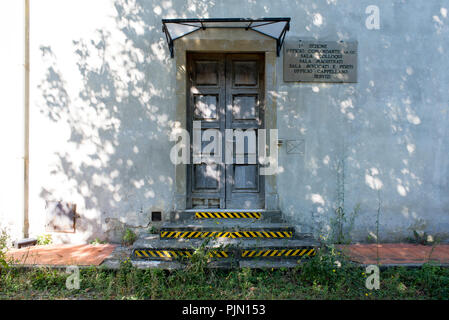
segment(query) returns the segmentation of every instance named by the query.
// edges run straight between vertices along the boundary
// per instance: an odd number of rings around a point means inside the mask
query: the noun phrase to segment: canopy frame
[[[165,34],[169,49],[171,58],[174,58],[174,41],[199,30],[205,30],[208,28],[238,28],[248,30],[252,30],[276,40],[276,54],[279,56],[287,32],[290,28],[290,22],[291,18],[287,17],[283,17],[281,18],[260,18],[256,19],[248,18],[197,18],[175,19],[162,19],[162,30]],[[276,36],[257,29],[271,24],[283,24],[280,34]],[[185,32],[175,37],[171,35],[168,25],[173,24],[180,26],[188,26],[188,31]],[[210,24],[215,24],[212,26],[208,25]],[[235,25],[237,22],[239,25]]]

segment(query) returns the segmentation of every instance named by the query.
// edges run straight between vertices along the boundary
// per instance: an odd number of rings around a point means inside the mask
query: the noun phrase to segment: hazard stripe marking
[[[268,249],[248,249],[240,251],[240,257],[245,258],[268,257],[268,258],[285,257],[294,257],[301,258],[316,256],[316,249],[308,247],[309,248],[287,249],[278,248]],[[178,250],[162,249],[158,250],[136,249],[134,252],[134,258],[145,259],[157,258],[162,259],[169,259],[181,257],[186,257],[191,258],[194,250]],[[230,252],[223,250],[211,250],[207,252],[210,258],[227,258],[230,256]]]
[[[195,217],[198,219],[260,219],[261,217],[261,213],[259,212],[195,212]]]
[[[159,234],[161,238],[206,238],[210,237],[221,238],[281,238],[292,238],[294,232],[288,231],[260,231],[240,230],[238,231],[232,231],[228,232],[222,231],[223,232],[217,231],[163,231]]]
[[[302,258],[316,255],[316,249],[312,248],[302,248],[298,249],[264,249],[246,250],[242,251],[241,256],[242,258],[259,257],[298,257]]]
[[[145,251],[141,251],[145,257],[150,257],[148,255]]]
[[[140,249],[135,251],[134,249],[135,257],[143,259],[155,258],[164,259],[170,258],[186,257],[191,258],[194,250],[169,250],[165,249],[157,250],[152,250]],[[210,250],[209,253],[209,257],[214,258],[228,258],[230,253],[222,250]]]

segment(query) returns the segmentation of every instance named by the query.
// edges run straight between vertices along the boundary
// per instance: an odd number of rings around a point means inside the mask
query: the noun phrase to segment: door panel
[[[257,61],[249,60],[252,57],[247,57],[249,58],[247,61],[243,60],[239,60],[236,58],[231,58],[232,68],[232,85],[234,88],[243,87],[257,87],[259,77]]]
[[[233,179],[234,183],[232,191],[235,192],[243,191],[244,192],[249,191],[258,192],[258,178],[257,180],[258,170],[257,165],[243,164],[244,165],[234,164],[233,167]]]
[[[192,138],[193,136],[193,121],[201,121],[201,137],[204,137],[206,129],[211,129],[221,132],[225,130],[225,117],[224,113],[225,105],[225,56],[222,54],[188,54],[188,61],[187,71],[188,79],[188,95],[187,126]],[[213,157],[201,158],[201,163],[193,163],[193,149],[191,146],[191,165],[188,165],[187,178],[187,207],[222,208],[225,206],[225,169],[224,164],[220,161],[216,161]],[[217,137],[213,135],[206,138],[201,144],[202,151],[210,149],[211,142]],[[222,156],[222,150],[212,150],[211,155]],[[218,145],[222,146],[222,142]]]
[[[194,120],[218,120],[218,106],[219,96],[216,94],[203,95],[199,94],[195,94],[193,104],[194,102],[194,107],[193,114]]]
[[[188,54],[188,100],[187,121],[189,133],[193,133],[193,121],[201,121],[201,135],[204,139],[201,144],[202,152],[211,151],[211,157],[201,157],[201,163],[193,163],[193,148],[191,154],[191,163],[188,167],[187,178],[187,204],[189,208],[251,208],[255,209],[264,208],[264,179],[259,174],[259,165],[255,163],[257,151],[257,129],[264,128],[263,84],[264,80],[264,60],[263,55],[255,54],[197,54]],[[237,151],[236,144],[237,138],[232,138],[234,164],[225,164],[224,154],[225,142],[225,129],[239,129],[243,131],[244,148]],[[219,138],[218,134],[210,133],[206,138],[204,129],[212,129],[221,132],[221,139],[218,144],[218,150],[213,150],[211,141]],[[254,141],[254,145],[249,145],[250,136]]]
[[[200,164],[198,165],[194,165],[194,179],[195,183],[194,188],[196,190],[209,190],[218,191],[219,187],[219,167],[215,164]]]
[[[262,55],[254,54],[228,54],[226,58],[226,129],[240,129],[248,133],[248,130],[253,130],[252,134],[245,135],[244,151],[236,149],[237,140],[234,136],[234,163],[226,165],[226,208],[255,208],[253,209],[264,208],[264,177],[259,175],[259,165],[255,163],[257,152],[257,129],[264,128],[263,88],[264,78],[264,60]],[[249,136],[253,137],[251,146],[248,145]]]
[[[194,70],[193,76],[194,74],[194,84],[198,86],[216,86],[220,85],[220,76],[221,70],[220,61],[213,58],[216,58],[209,55],[211,58],[211,60],[201,60],[195,61]]]
[[[245,121],[252,120],[257,121],[259,117],[258,110],[259,112],[259,107],[258,102],[259,98],[257,94],[253,95],[245,94],[247,95],[234,95],[232,103],[232,113],[233,119],[232,117],[233,122],[243,120],[241,121]]]

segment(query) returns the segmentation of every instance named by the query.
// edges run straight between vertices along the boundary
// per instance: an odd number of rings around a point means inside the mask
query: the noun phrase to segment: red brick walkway
[[[55,245],[35,246],[18,249],[12,249],[7,252],[7,257],[13,260],[13,263],[27,265],[99,265],[112,253],[116,246],[111,244],[87,245]]]
[[[429,246],[410,244],[379,244],[379,247],[377,251],[377,244],[356,244],[339,246],[340,249],[354,261],[363,264],[376,264],[378,255],[379,255],[379,263],[383,265],[410,265],[426,263],[432,261],[441,264],[449,264],[449,244],[441,244],[433,247]]]
[[[432,261],[441,264],[449,264],[449,244],[441,244],[433,247],[429,246],[409,244],[379,244],[379,251],[376,244],[354,244],[337,246],[352,260],[362,264],[377,264],[377,256],[379,253],[379,263],[383,265],[417,265]],[[58,245],[36,246],[8,251],[7,256],[12,259],[16,264],[31,265],[99,265],[112,253],[116,246],[111,244],[103,245]]]

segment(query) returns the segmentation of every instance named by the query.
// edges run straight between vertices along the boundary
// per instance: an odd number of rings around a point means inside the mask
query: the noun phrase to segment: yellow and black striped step
[[[260,219],[261,217],[261,213],[259,212],[237,212],[231,211],[227,212],[215,211],[199,211],[195,212],[195,218],[198,219]]]
[[[199,208],[195,209],[188,209],[180,211],[171,211],[166,222],[176,223],[188,223],[214,221],[223,222],[227,221],[232,222],[255,222],[278,223],[285,223],[281,211],[277,210],[249,209],[216,209]]]
[[[169,249],[135,249],[134,252],[134,257],[140,259],[162,259],[185,258],[191,258],[193,254],[193,250],[185,249],[175,249],[177,250]],[[210,258],[229,258],[229,253],[225,251],[221,250],[209,250],[208,254]]]
[[[284,249],[254,249],[242,250],[241,257],[244,258],[252,258],[285,257],[308,257],[316,255],[316,248],[286,248]]]
[[[230,238],[234,239],[239,238],[267,238],[272,239],[293,238],[293,231],[289,230],[280,229],[278,230],[250,230],[228,231],[230,232],[222,231],[192,231],[161,230],[160,235],[160,239],[177,239],[188,238],[192,239],[207,238]]]
[[[317,248],[309,247],[302,247],[300,248],[264,248],[252,249],[248,248],[239,250],[235,249],[213,249],[208,251],[207,253],[210,258],[229,258],[234,257],[243,259],[258,258],[303,258],[315,256]],[[149,260],[153,259],[160,260],[169,260],[183,258],[191,258],[195,251],[191,249],[135,249],[133,252],[133,258],[138,259],[144,259]]]

